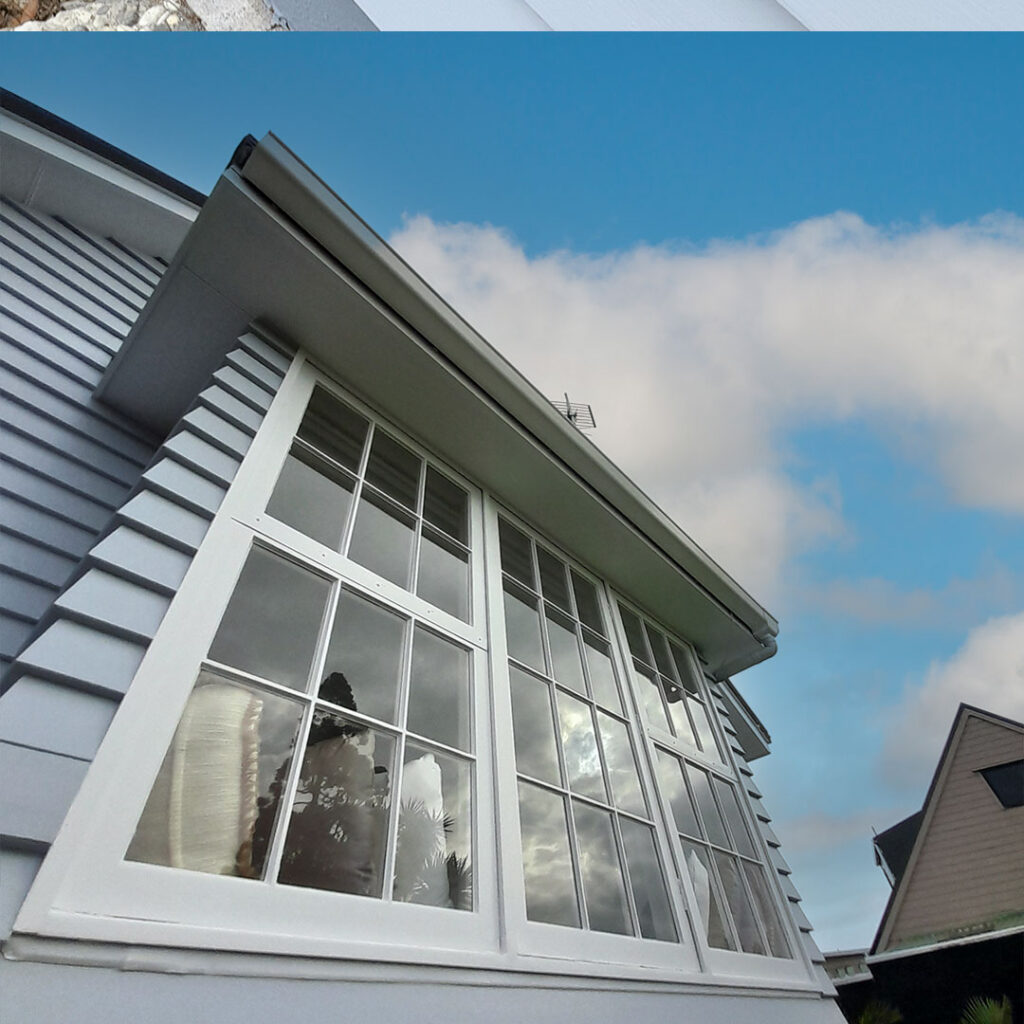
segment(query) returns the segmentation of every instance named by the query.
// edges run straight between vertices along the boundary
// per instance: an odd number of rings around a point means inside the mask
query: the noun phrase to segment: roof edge
[[[731,674],[776,653],[773,639],[778,633],[778,621],[680,528],[589,440],[564,420],[537,389],[498,352],[314,172],[273,133],[269,133],[252,149],[244,139],[232,163],[242,178],[347,268],[364,286],[409,323],[522,422],[524,426],[627,517],[657,548],[694,578],[730,611],[766,650],[745,665],[729,665]]]
[[[135,175],[189,203],[200,208],[205,201],[206,195],[138,158],[11,91],[0,86],[0,109],[40,128],[55,136]]]

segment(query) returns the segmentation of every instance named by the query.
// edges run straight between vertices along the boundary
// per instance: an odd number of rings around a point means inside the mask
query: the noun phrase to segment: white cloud
[[[949,660],[931,664],[922,684],[908,689],[895,715],[890,717],[880,764],[890,783],[921,788],[934,768],[960,702],[1020,720],[1024,719],[1024,612],[991,619],[971,631],[963,645]]]
[[[692,248],[642,246],[610,255],[582,255],[561,251],[530,258],[510,236],[490,226],[436,224],[427,217],[410,218],[391,243],[543,392],[593,403],[598,423],[595,441],[704,547],[763,601],[778,598],[791,557],[818,544],[845,536],[838,482],[830,477],[803,485],[789,473],[784,441],[788,429],[857,419],[934,464],[956,501],[1024,514],[1024,474],[1007,472],[1024,448],[1024,347],[1024,219],[998,214],[963,225],[876,228],[851,213],[839,213],[798,224],[769,236]]]
[[[890,580],[878,577],[832,580],[820,585],[808,585],[799,596],[803,605],[840,617],[875,626],[885,626],[902,629],[915,627],[963,629],[963,623],[978,622],[996,613],[1020,606],[1024,595],[1024,582],[1002,564],[995,564],[971,578],[953,578],[940,588],[902,587]]]

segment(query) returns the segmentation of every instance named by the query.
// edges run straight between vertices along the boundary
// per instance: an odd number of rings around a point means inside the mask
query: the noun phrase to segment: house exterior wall
[[[887,944],[876,952],[948,937],[958,928],[968,934],[1008,913],[1024,914],[1024,859],[1021,855],[1021,841],[1024,834],[1024,807],[1003,808],[977,769],[1021,758],[1024,738],[1020,730],[969,713],[934,809],[917,840],[918,852],[910,865],[906,890],[896,914]]]
[[[0,206],[4,268],[0,283],[0,373],[5,391],[0,490],[4,529],[0,584],[0,615],[4,619],[3,693],[0,697],[0,775],[5,781],[0,810],[0,868],[4,878],[0,934],[7,935],[36,869],[58,830],[138,664],[280,382],[289,360],[253,335],[241,340],[164,443],[96,399],[96,387],[166,267],[162,260],[5,198]]]
[[[5,199],[0,207],[3,272],[0,276],[0,382],[3,388],[3,443],[0,452],[0,509],[5,527],[0,558],[0,679],[110,518],[136,484],[157,445],[155,437],[96,401],[93,390],[164,270],[162,263],[120,244]]]
[[[184,417],[160,440],[105,406],[93,393],[165,266],[115,241],[4,201],[5,260],[19,272],[6,274],[0,324],[14,429],[4,435],[4,520],[25,556],[4,570],[15,582],[9,620],[21,625],[10,646],[0,705],[0,873],[0,939],[11,936],[16,915],[126,692],[290,367],[289,353],[254,333],[243,334],[203,386]],[[730,715],[722,684],[708,678],[712,700],[767,847],[821,989],[782,992],[763,979],[755,984],[711,978],[654,986],[630,982],[395,965],[384,973],[371,963],[289,964],[281,957],[235,961],[218,953],[195,960],[186,949],[156,954],[138,948],[54,942],[46,946],[18,934],[4,943],[0,982],[10,1019],[109,1021],[111,1005],[153,1021],[194,1019],[247,1020],[272,1008],[292,1018],[338,1010],[385,1020],[520,1019],[618,1021],[630,1013],[671,1014],[710,1022],[788,1024],[838,1019],[819,954]]]

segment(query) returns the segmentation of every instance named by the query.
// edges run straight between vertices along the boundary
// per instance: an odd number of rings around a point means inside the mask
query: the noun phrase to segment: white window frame
[[[631,657],[616,607],[621,598],[597,575],[316,367],[300,351],[293,362],[151,644],[18,918],[17,931],[37,935],[195,950],[214,951],[492,969],[623,981],[721,986],[817,991],[787,913],[781,913],[796,957],[791,961],[707,949],[696,921],[694,894],[680,860],[677,837],[654,771],[653,746],[632,675]],[[474,911],[458,911],[171,868],[124,860],[139,817],[251,547],[256,541],[446,634],[472,652],[475,777],[473,844]],[[673,943],[527,921],[519,825],[517,785],[498,529],[499,513],[551,550],[597,587],[643,788],[647,796],[679,941]],[[315,386],[326,388],[465,488],[470,495],[471,623],[459,620],[264,513]],[[710,699],[705,703],[722,751],[731,757]],[[764,859],[775,892],[774,873]]]
[[[677,880],[682,889],[695,934],[701,961],[708,974],[724,977],[802,981],[813,971],[788,911],[786,898],[779,885],[763,833],[759,828],[729,742],[716,709],[699,659],[692,645],[623,595],[609,588],[608,598],[613,607],[616,636],[639,715],[644,724],[642,729],[645,754],[653,776],[661,812],[661,822],[671,848]],[[656,769],[657,745],[708,773],[720,777],[731,785],[738,799],[739,808],[767,881],[768,889],[793,954],[790,958],[714,948],[708,944],[689,872],[685,866],[681,844],[667,797],[659,783]],[[721,759],[708,757],[704,752],[651,722],[638,692],[632,653],[619,609],[620,605],[660,631],[684,652],[709,718]]]
[[[298,955],[391,958],[414,962],[435,962],[438,951],[459,951],[459,958],[499,949],[496,836],[485,825],[494,817],[489,685],[487,681],[480,492],[471,484],[297,355],[137,673],[65,824],[75,843],[56,842],[18,922],[42,934],[67,934],[68,925],[74,937]],[[458,911],[277,884],[273,881],[221,876],[126,860],[123,856],[202,664],[214,664],[206,656],[246,559],[255,541],[417,619],[471,650],[474,734],[474,911]],[[327,388],[467,489],[470,497],[471,624],[461,621],[263,513],[316,384]],[[96,814],[93,808],[124,806],[123,815]],[[225,674],[244,681],[246,674],[232,669]]]
[[[498,502],[485,495],[486,554],[489,612],[495,624],[490,649],[499,761],[511,769],[498,773],[497,783],[502,843],[504,904],[515,950],[527,956],[579,962],[665,969],[692,975],[700,971],[687,910],[673,881],[673,863],[659,819],[659,803],[643,750],[642,725],[636,717],[631,692],[617,648],[615,624],[604,583],[579,562]],[[518,803],[518,785],[514,745],[509,660],[504,621],[503,585],[498,526],[500,516],[555,554],[595,586],[608,632],[608,641],[642,785],[649,803],[658,855],[661,860],[670,907],[680,938],[674,942],[605,933],[575,927],[530,921],[526,915],[526,900]]]

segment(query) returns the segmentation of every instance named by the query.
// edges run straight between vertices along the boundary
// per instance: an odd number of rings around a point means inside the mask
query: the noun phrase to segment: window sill
[[[206,934],[205,940],[221,948],[156,944],[156,931],[167,932],[161,923],[54,913],[49,920],[54,934],[38,935],[16,932],[0,946],[3,959],[168,974],[362,982],[421,983],[512,988],[536,988],[700,994],[730,991],[747,996],[788,998],[821,997],[821,987],[813,984],[797,963],[782,964],[777,975],[755,977],[675,971],[631,965],[602,963],[512,953],[474,952],[361,945],[345,956],[256,952],[241,947],[240,941],[250,937],[234,933]],[[778,962],[763,961],[761,969],[778,966]],[[119,934],[131,938],[121,942],[111,936]]]

